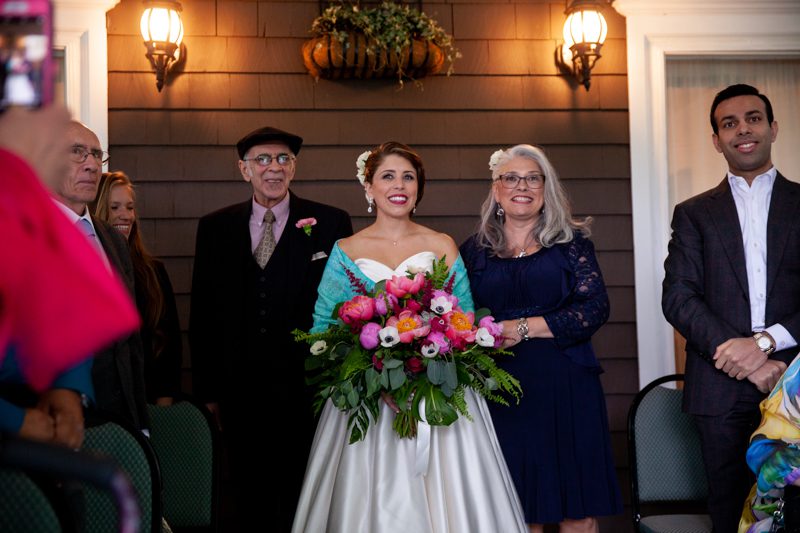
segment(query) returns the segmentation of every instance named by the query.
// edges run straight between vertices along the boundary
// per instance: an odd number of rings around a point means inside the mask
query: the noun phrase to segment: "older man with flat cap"
[[[228,449],[236,498],[237,525],[240,531],[267,524],[272,531],[290,530],[314,429],[311,399],[304,382],[304,361],[308,347],[295,343],[290,333],[295,328],[310,329],[318,284],[334,241],[353,234],[349,215],[340,209],[303,199],[289,191],[303,138],[275,128],[265,126],[246,135],[237,144],[239,169],[244,180],[252,185],[253,197],[202,217],[198,225],[192,287],[189,337],[192,359],[194,393],[219,414]],[[273,436],[268,444],[259,436],[265,434]]]

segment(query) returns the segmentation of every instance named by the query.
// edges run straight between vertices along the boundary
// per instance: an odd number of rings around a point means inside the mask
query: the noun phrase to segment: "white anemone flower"
[[[453,306],[452,302],[448,300],[448,298],[444,296],[441,296],[431,299],[430,309],[440,315],[444,315],[452,310]]]
[[[310,352],[314,355],[319,355],[325,352],[327,348],[327,344],[325,340],[319,340],[314,342],[310,348]]]
[[[428,358],[432,358],[439,354],[439,346],[435,341],[430,343],[422,346],[421,351],[422,355]]]
[[[400,342],[399,332],[396,327],[389,326],[381,329],[378,334],[382,346],[388,348],[392,347]]]
[[[495,337],[491,335],[488,329],[484,327],[477,329],[476,336],[476,341],[480,346],[485,347],[494,347],[495,341]]]

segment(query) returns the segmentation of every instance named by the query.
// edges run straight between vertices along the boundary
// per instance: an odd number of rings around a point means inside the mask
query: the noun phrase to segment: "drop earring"
[[[372,213],[373,211],[374,202],[372,198],[368,199],[368,207],[367,211],[368,213]]]
[[[412,214],[415,214],[417,209],[416,210],[416,205],[412,210]]]
[[[496,216],[499,217],[503,217],[505,214],[505,212],[503,208],[498,203],[498,206],[496,212]]]

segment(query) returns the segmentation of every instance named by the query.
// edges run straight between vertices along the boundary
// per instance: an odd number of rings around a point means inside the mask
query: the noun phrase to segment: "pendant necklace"
[[[527,251],[526,251],[528,247],[530,247],[534,239],[531,239],[531,242],[527,242],[524,247],[519,248],[520,252],[516,255],[513,257],[517,258],[520,258],[525,257],[528,255]]]

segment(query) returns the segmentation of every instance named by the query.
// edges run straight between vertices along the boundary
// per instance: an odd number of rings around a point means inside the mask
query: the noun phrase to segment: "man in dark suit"
[[[108,266],[118,273],[133,296],[134,293],[133,268],[127,243],[122,235],[103,221],[89,215],[88,204],[95,199],[102,167],[107,155],[102,149],[98,137],[82,124],[72,121],[67,132],[70,143],[68,170],[60,182],[52,184],[56,203],[70,220],[84,233]],[[97,407],[123,419],[143,431],[149,427],[146,405],[143,366],[143,351],[139,334],[135,333],[96,353],[92,365],[92,377]],[[76,302],[76,312],[80,313],[80,302]]]
[[[296,158],[303,142],[300,137],[268,126],[249,133],[237,143],[241,176],[253,186],[253,197],[242,203],[233,205],[202,217],[198,226],[191,298],[190,341],[195,394],[218,411],[228,447],[237,499],[236,504],[240,530],[257,526],[259,521],[270,524],[275,531],[288,531],[291,526],[315,426],[310,397],[304,382],[304,362],[308,348],[293,341],[291,331],[295,328],[306,330],[312,325],[312,314],[323,269],[335,241],[353,233],[349,214],[339,209],[300,198],[288,189],[296,169]],[[266,433],[273,436],[268,447],[273,453],[266,454],[267,444],[255,437]],[[278,494],[266,500],[265,494]],[[252,488],[271,486],[260,491]]]
[[[695,418],[700,434],[709,488],[708,505],[716,533],[736,532],[743,501],[754,479],[745,462],[746,445],[760,418],[758,405],[794,357],[800,333],[800,185],[784,178],[771,163],[771,147],[779,130],[768,98],[749,85],[732,85],[717,94],[711,108],[712,139],[716,150],[724,155],[730,169],[719,186],[679,204],[674,210],[661,306],[667,319],[687,340],[686,382],[683,408]]]

